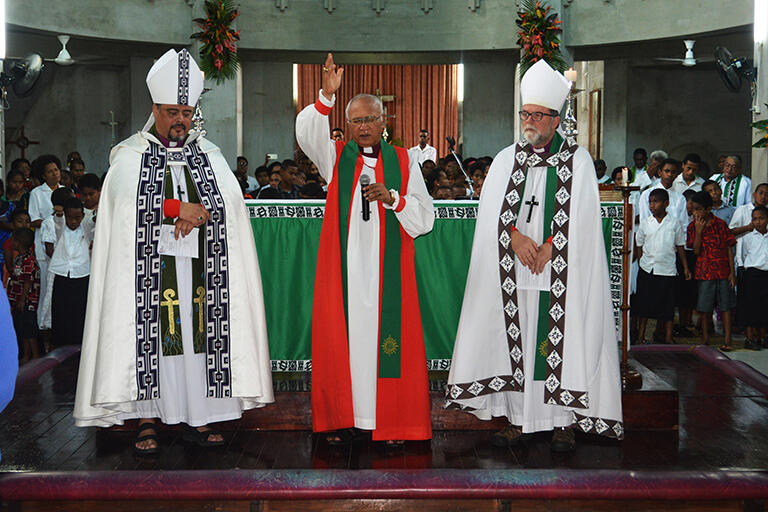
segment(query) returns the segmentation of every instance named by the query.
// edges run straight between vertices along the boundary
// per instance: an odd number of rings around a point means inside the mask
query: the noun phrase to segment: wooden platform
[[[136,459],[131,450],[134,432],[75,428],[71,414],[78,357],[71,357],[21,386],[14,401],[0,417],[2,461],[0,467],[0,497],[4,510],[273,510],[617,510],[764,510],[762,499],[768,498],[768,403],[765,392],[747,384],[694,352],[648,352],[633,353],[632,364],[639,370],[658,401],[654,410],[643,413],[629,401],[643,398],[625,396],[627,425],[636,416],[622,443],[594,436],[578,435],[576,452],[563,455],[550,452],[548,433],[538,433],[519,446],[501,450],[490,445],[490,430],[470,430],[475,417],[437,409],[435,438],[428,442],[414,442],[393,450],[364,440],[349,447],[333,447],[298,425],[308,425],[304,405],[308,391],[279,391],[277,403],[226,427],[227,444],[223,448],[206,450],[183,444],[177,429],[167,428],[160,432],[161,454],[153,459]],[[302,379],[275,374],[276,389],[300,388]],[[679,395],[679,412],[670,399],[674,392]],[[277,430],[264,430],[268,419]],[[667,427],[674,417],[678,429]],[[436,404],[441,392],[434,390]]]

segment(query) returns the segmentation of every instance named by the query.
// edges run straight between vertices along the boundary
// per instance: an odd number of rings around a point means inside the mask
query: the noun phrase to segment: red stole
[[[346,143],[336,141],[337,159],[332,180],[329,184],[319,248],[313,301],[312,338],[312,392],[313,430],[317,432],[330,431],[354,426],[347,327],[342,275],[339,223],[339,200],[349,200],[351,205],[363,164],[362,156],[358,156],[354,171],[354,182],[352,196],[339,198],[339,177],[341,172],[350,172],[349,168],[339,170],[339,160]],[[391,439],[418,440],[431,438],[430,404],[425,351],[415,275],[413,239],[400,227],[401,252],[400,259],[401,291],[401,369],[399,378],[377,378],[376,428],[373,432],[373,440],[387,440]],[[394,215],[393,211],[384,209],[381,202],[374,202],[371,207],[378,207],[380,240],[379,298],[381,298],[385,236],[385,215]],[[407,150],[395,147],[401,172],[401,197],[406,195],[409,176],[409,162]],[[385,183],[381,152],[375,170],[376,182]]]

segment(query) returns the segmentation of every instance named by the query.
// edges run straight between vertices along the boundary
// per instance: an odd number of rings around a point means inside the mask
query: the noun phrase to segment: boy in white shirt
[[[69,198],[64,205],[65,226],[61,231],[49,264],[49,271],[54,275],[52,305],[52,319],[53,339],[57,345],[82,344],[90,270],[90,247],[92,239],[92,231],[84,228],[81,224],[84,217],[83,204],[78,198]],[[46,251],[49,245],[46,241]]]
[[[53,281],[54,277],[48,266],[53,253],[55,243],[64,227],[64,205],[66,201],[74,196],[74,192],[69,187],[60,187],[51,194],[52,213],[43,219],[40,228],[40,242],[42,246],[41,250],[36,249],[36,253],[42,253],[42,259],[38,260],[41,272],[40,300],[37,314],[39,327],[44,333],[51,329],[51,310]],[[50,333],[43,339],[47,350],[56,342],[50,341]]]
[[[666,343],[671,343],[675,301],[675,288],[677,272],[676,265],[676,253],[683,266],[685,278],[692,279],[684,253],[684,247],[686,239],[682,222],[676,217],[666,213],[670,198],[666,189],[658,188],[650,191],[648,200],[651,214],[640,222],[636,239],[638,248],[639,268],[635,301],[632,306],[633,314],[639,318],[639,328],[638,335],[639,343],[645,343],[645,330],[648,318],[654,318],[664,323]]]
[[[738,311],[738,316],[746,327],[746,337],[745,348],[755,350],[768,347],[768,341],[766,337],[768,325],[768,317],[765,310],[765,305],[768,301],[768,207],[757,205],[752,212],[752,220],[753,230],[742,237],[742,250],[741,259],[744,270],[739,292],[742,309]]]

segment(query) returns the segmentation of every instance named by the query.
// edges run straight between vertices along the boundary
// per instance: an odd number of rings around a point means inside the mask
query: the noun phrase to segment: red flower
[[[217,59],[214,60],[214,65],[218,71],[219,70],[223,67],[223,62],[222,60],[217,58]]]
[[[220,54],[223,52],[223,45],[221,44],[216,44],[215,49],[215,53]]]
[[[544,53],[544,49],[543,47],[539,47],[536,51],[536,53],[538,56],[539,57],[543,57]]]

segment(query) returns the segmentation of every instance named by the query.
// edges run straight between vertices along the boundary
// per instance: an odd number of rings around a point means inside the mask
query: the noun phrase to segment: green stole
[[[383,226],[384,234],[382,238],[384,251],[381,280],[378,371],[378,378],[400,378],[401,338],[401,274],[400,270],[401,242],[400,225],[393,210],[380,208],[378,212],[383,213],[384,219]],[[360,212],[350,212],[358,176],[357,169],[358,158],[362,159],[358,145],[353,141],[349,141],[340,154],[337,170],[338,174],[335,178],[338,182],[339,225],[342,285],[345,315],[348,307],[347,280],[347,243],[350,214],[356,215]],[[382,139],[379,159],[376,168],[377,172],[383,170],[384,182],[388,189],[400,190],[402,175],[396,150]],[[375,202],[370,207],[377,207],[379,203]]]
[[[725,187],[723,193],[726,199],[725,204],[731,206],[737,206],[738,198],[739,191],[742,180],[742,174],[739,174],[737,177],[730,181],[726,181]],[[724,174],[721,174],[724,181],[725,179]]]
[[[550,301],[550,291],[540,291],[536,334],[537,346],[535,353],[534,380],[546,380],[546,358],[548,354],[548,337],[550,329],[549,317]],[[543,235],[541,240],[545,241],[552,235],[552,225],[554,214],[554,206],[557,183],[557,167],[551,166],[547,168],[544,204]],[[550,146],[549,154],[558,154],[564,138],[556,131]],[[524,185],[522,197],[525,198],[525,185]],[[519,213],[518,218],[519,223],[523,215]]]
[[[161,255],[161,316],[160,314],[163,356],[183,355],[183,347],[176,268],[176,258],[172,256]],[[192,292],[193,329],[194,337],[193,341],[194,353],[206,353],[206,332],[205,298],[206,292],[204,284],[205,275],[204,260],[199,253],[197,258],[192,258],[192,277],[193,283]],[[185,165],[183,166],[189,203],[201,203],[195,186]],[[164,183],[164,199],[173,199],[173,179],[171,167],[167,166],[165,174]],[[200,251],[205,251],[205,228],[201,225],[198,235],[198,246]],[[176,218],[164,218],[163,225],[174,225]]]

